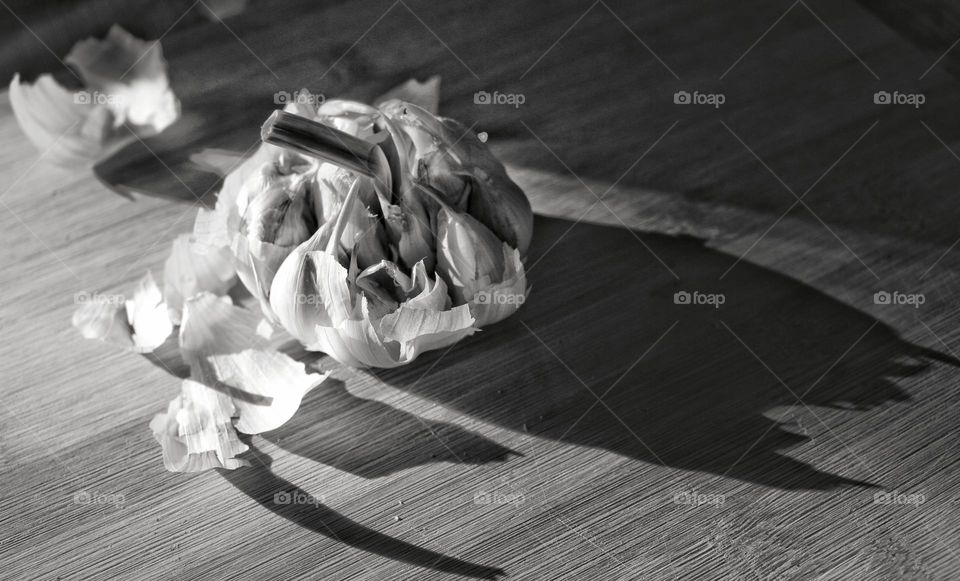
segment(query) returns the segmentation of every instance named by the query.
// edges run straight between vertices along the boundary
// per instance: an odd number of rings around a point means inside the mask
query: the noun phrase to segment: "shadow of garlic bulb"
[[[408,363],[424,352],[447,347],[483,327],[508,317],[522,305],[528,292],[522,260],[532,236],[532,211],[524,192],[507,176],[503,166],[473,132],[455,121],[438,117],[415,105],[394,99],[376,108],[358,102],[330,100],[317,107],[299,107],[294,113],[370,143],[380,143],[384,161],[379,172],[360,172],[347,161],[335,163],[267,144],[235,172],[243,174],[240,186],[236,176],[228,176],[217,210],[197,222],[209,221],[208,231],[226,233],[241,282],[258,300],[267,320],[280,324],[309,350],[323,351],[343,363],[357,367],[393,367]]]

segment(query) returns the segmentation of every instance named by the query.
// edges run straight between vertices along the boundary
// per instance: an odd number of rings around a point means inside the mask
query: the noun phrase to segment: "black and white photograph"
[[[570,580],[575,581],[956,581],[960,571],[960,3],[947,0],[557,0],[0,0],[0,580],[322,581]]]

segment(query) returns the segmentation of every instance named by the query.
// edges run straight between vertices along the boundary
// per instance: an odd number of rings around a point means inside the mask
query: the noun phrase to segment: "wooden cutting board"
[[[20,134],[5,94],[0,99],[0,390],[0,577],[54,579],[441,579],[457,577],[535,579],[952,579],[960,575],[957,312],[953,289],[960,288],[956,192],[960,169],[955,56],[941,44],[912,44],[927,20],[898,21],[895,2],[673,2],[445,3],[361,1],[347,5],[257,4],[222,24],[186,19],[161,39],[184,116],[164,134],[129,148],[90,172],[71,172],[47,164]],[[441,111],[485,133],[539,213],[528,269],[533,292],[517,315],[453,347],[393,371],[357,371],[288,346],[301,360],[334,376],[308,396],[290,424],[250,441],[255,468],[190,475],[166,473],[147,424],[178,393],[177,360],[170,349],[148,359],[84,340],[69,326],[77,291],[125,292],[149,268],[158,276],[174,235],[190,230],[197,206],[212,201],[218,182],[188,159],[204,147],[246,152],[280,89],[368,99],[405,80],[442,75]],[[922,107],[874,104],[877,90],[926,96]],[[474,103],[477,91],[524,96],[520,106]],[[678,91],[725,97],[721,106],[674,103]],[[924,297],[920,305],[876,303],[880,291]],[[916,13],[956,17],[931,1]],[[278,493],[312,502],[278,504]]]

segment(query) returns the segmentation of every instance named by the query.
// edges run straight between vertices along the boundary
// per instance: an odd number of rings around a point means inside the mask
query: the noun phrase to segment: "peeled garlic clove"
[[[502,281],[504,270],[503,242],[482,224],[470,216],[445,207],[439,211],[437,220],[438,226],[437,249],[437,272],[447,281],[454,304],[461,305],[473,300],[478,290]]]

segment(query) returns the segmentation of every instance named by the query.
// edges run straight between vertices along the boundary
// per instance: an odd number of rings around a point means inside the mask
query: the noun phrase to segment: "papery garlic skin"
[[[156,135],[176,121],[180,114],[180,105],[171,88],[159,43],[139,40],[115,24],[104,39],[87,39],[76,44],[64,60],[78,72],[85,85],[83,91],[70,91],[64,88],[49,74],[40,75],[33,83],[23,82],[17,73],[9,86],[10,101],[16,120],[26,136],[51,163],[71,167],[89,167],[138,139]]]
[[[73,326],[79,330],[84,338],[95,339],[122,346],[136,353],[149,353],[164,343],[173,330],[173,323],[170,318],[166,303],[149,270],[140,280],[130,298],[126,299],[123,295],[93,295],[85,294],[85,299],[74,312],[72,319]]]
[[[332,237],[331,232],[324,231],[294,251],[278,272],[271,290],[271,305],[280,323],[309,350],[322,351],[349,366],[390,368],[408,363],[427,350],[448,346],[475,332],[474,319],[467,305],[451,309],[446,287],[442,280],[430,278],[422,262],[415,267],[413,279],[401,280],[400,294],[395,302],[364,289],[364,279],[359,279],[354,259],[349,268],[341,263],[341,259],[325,250],[311,250]],[[380,302],[372,307],[373,299]]]
[[[155,438],[162,447],[165,468],[172,472],[198,472],[213,468],[237,469],[250,463],[236,457],[249,449],[240,441],[231,419],[235,411],[230,399],[200,383],[184,379],[180,395],[168,404],[167,413],[157,414],[149,424]]]
[[[171,253],[164,265],[164,286],[163,295],[170,314],[171,321],[175,324],[180,323],[184,301],[201,293],[208,292],[218,296],[226,294],[236,282],[236,272],[232,255],[227,248],[199,243],[193,235],[183,233],[173,241]]]

